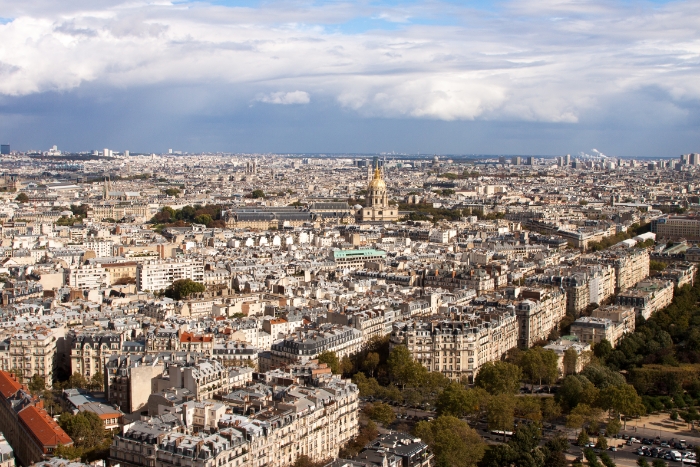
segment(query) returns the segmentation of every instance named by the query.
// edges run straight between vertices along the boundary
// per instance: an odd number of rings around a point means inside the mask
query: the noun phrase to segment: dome
[[[370,182],[368,188],[370,190],[386,190],[386,184],[381,177],[381,173],[378,167],[375,170],[373,179]]]

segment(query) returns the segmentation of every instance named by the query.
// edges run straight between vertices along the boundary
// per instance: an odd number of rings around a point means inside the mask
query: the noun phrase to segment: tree
[[[608,447],[608,445],[606,437],[602,435],[598,437],[595,447],[602,450],[606,450]]]
[[[169,188],[163,191],[168,196],[178,197],[180,193],[181,193],[179,189],[175,188]]]
[[[658,458],[652,461],[652,467],[667,467],[667,464],[662,459]]]
[[[254,198],[265,198],[265,194],[263,190],[257,189],[251,193],[251,197]]]
[[[414,430],[414,434],[419,437],[429,446],[435,457],[437,467],[474,467],[483,457],[485,450],[485,444],[481,438],[467,423],[453,416],[440,416],[436,420],[428,422],[422,421],[417,424]]]
[[[478,409],[478,400],[473,392],[466,389],[460,384],[456,382],[450,382],[440,394],[437,399],[435,405],[438,416],[443,415],[449,415],[457,417],[461,417],[466,414],[475,413]]]
[[[613,436],[617,435],[622,427],[620,421],[616,418],[609,420],[606,427],[605,435],[610,437]]]
[[[569,347],[564,353],[563,359],[564,375],[575,374],[577,371],[577,366],[579,355],[577,351],[573,347]]]
[[[340,364],[340,374],[349,375],[353,373],[354,366],[352,362],[348,356],[345,356],[341,359]]]
[[[486,362],[480,369],[475,379],[475,385],[484,389],[491,394],[515,394],[519,390],[522,377],[522,370],[517,366],[507,362],[499,361],[494,362]]]
[[[558,373],[558,357],[554,351],[546,349],[542,347],[532,347],[526,351],[521,352],[516,363],[520,366],[526,378],[533,384],[537,381],[541,386],[543,381],[550,384],[556,380]]]
[[[98,372],[94,374],[91,378],[90,383],[91,389],[97,391],[101,391],[103,387],[104,381],[104,376],[99,370]]]
[[[542,421],[542,412],[540,398],[538,397],[532,397],[524,396],[516,398],[515,413],[520,418],[537,422]]]
[[[618,372],[612,370],[607,366],[596,364],[590,364],[580,374],[585,377],[599,389],[603,389],[612,386],[620,386],[626,383],[625,378]]]
[[[589,443],[590,440],[588,435],[586,431],[582,429],[577,437],[577,444],[580,446],[584,446]]]
[[[363,370],[368,371],[370,376],[374,376],[374,372],[379,364],[380,360],[379,354],[375,352],[369,352],[365,357],[362,363]]]
[[[395,419],[395,414],[391,406],[382,402],[374,404],[368,404],[365,409],[370,419],[381,423],[385,426],[389,426]]]
[[[193,281],[190,279],[180,279],[175,281],[165,289],[165,296],[176,300],[180,300],[186,298],[194,293],[202,293],[207,289],[203,284]]]
[[[414,360],[409,350],[404,345],[400,345],[393,348],[390,353],[387,362],[390,377],[394,382],[398,384],[404,389],[407,385],[415,387],[420,385],[426,376],[427,370],[419,363]]]
[[[202,224],[208,227],[209,226],[213,223],[213,221],[212,217],[208,214],[203,214],[195,217],[194,221],[198,224]]]
[[[340,360],[339,359],[334,351],[325,351],[318,355],[317,359],[319,363],[326,363],[331,370],[333,374],[340,374],[341,372]]]
[[[15,200],[19,202],[20,203],[27,203],[29,200],[29,198],[27,194],[23,192],[21,192],[16,196]]]
[[[639,457],[636,462],[638,467],[649,467],[649,464],[647,460],[643,457]]]
[[[600,454],[600,458],[605,467],[616,467],[615,463],[612,459],[607,452],[601,452]]]
[[[29,391],[33,394],[38,394],[46,389],[46,383],[45,379],[41,376],[35,373],[32,377],[28,385]]]
[[[594,354],[601,362],[605,363],[614,350],[611,344],[607,339],[603,339],[598,343],[593,346],[593,350]]]
[[[612,410],[619,414],[627,416],[635,416],[645,414],[645,408],[640,397],[632,385],[625,384],[621,386],[610,386],[602,390],[599,397],[599,405],[606,410]],[[626,427],[626,417],[625,419],[625,429]]]
[[[563,410],[570,410],[580,403],[584,403],[589,405],[594,404],[597,399],[599,391],[585,376],[579,375],[570,375],[565,378],[555,396],[555,398],[562,406]]]
[[[559,417],[562,412],[561,407],[554,398],[548,397],[546,398],[542,398],[542,416],[545,421],[552,421]]]
[[[515,397],[511,394],[507,394],[499,394],[491,397],[487,404],[487,422],[489,430],[506,431],[513,431],[515,408],[516,404]]]
[[[104,425],[98,415],[92,412],[86,411],[74,415],[69,412],[64,412],[59,419],[59,424],[66,432],[74,442],[77,447],[88,449],[94,448],[101,444],[105,437]]]
[[[71,388],[87,389],[89,384],[85,377],[81,374],[76,372],[71,375],[68,380],[68,387]]]

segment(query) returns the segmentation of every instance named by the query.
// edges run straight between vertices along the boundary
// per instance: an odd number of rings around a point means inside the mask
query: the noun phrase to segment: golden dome
[[[377,167],[375,170],[373,178],[370,182],[368,189],[371,190],[386,190],[386,184],[381,177],[381,173],[379,168]]]

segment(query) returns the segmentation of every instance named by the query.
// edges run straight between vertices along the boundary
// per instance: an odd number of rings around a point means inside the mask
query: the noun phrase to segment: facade
[[[693,216],[668,216],[657,219],[651,221],[651,231],[657,234],[657,238],[663,238],[671,240],[678,240],[683,239],[691,241],[700,241],[700,218]]]
[[[324,325],[318,330],[298,331],[284,339],[272,343],[269,360],[259,358],[260,371],[265,371],[281,367],[290,364],[303,364],[315,359],[321,352],[332,351],[340,358],[351,355],[360,351],[363,344],[362,333],[358,329],[346,326],[338,326]]]
[[[522,348],[531,348],[535,343],[548,340],[550,333],[558,327],[559,323],[566,314],[566,293],[560,289],[532,289],[522,292],[525,299],[516,304],[516,312],[519,330],[518,346]]]
[[[142,263],[138,265],[136,273],[136,282],[138,290],[142,290],[156,291],[163,290],[172,284],[175,280],[187,279],[202,283],[204,274],[204,266],[201,261],[191,260],[156,260]]]
[[[673,282],[660,280],[646,280],[639,283],[633,288],[621,292],[617,297],[616,303],[619,305],[633,307],[639,317],[647,319],[655,312],[669,305],[673,298]]]
[[[44,327],[31,332],[19,332],[12,335],[8,351],[8,362],[11,369],[21,375],[20,379],[22,384],[28,384],[34,375],[38,375],[45,379],[48,388],[54,382],[54,369],[56,365],[57,351],[57,342],[63,339],[65,327],[49,329]]]
[[[427,319],[395,324],[391,336],[392,345],[405,345],[415,359],[429,370],[439,372],[453,380],[460,380],[466,377],[471,383],[484,363],[501,360],[506,352],[518,346],[518,321],[514,308],[469,316],[465,316],[461,321],[435,321]]]
[[[233,413],[212,413],[209,422],[218,428],[217,434],[195,433],[183,419],[190,405],[194,408],[193,421],[195,426],[204,426],[208,415],[202,411],[199,424],[194,423],[197,405],[190,402],[170,407],[167,414],[135,423],[122,433],[116,435],[110,450],[110,463],[130,467],[170,467],[174,465],[193,467],[281,467],[292,464],[301,455],[307,456],[314,462],[336,457],[341,446],[354,437],[358,430],[358,390],[354,384],[330,376],[312,386],[292,385],[275,397],[262,400],[254,414],[239,415],[246,404],[247,395],[271,393],[271,388],[261,382],[251,387],[250,392],[245,389],[239,391],[241,399],[229,399]]]

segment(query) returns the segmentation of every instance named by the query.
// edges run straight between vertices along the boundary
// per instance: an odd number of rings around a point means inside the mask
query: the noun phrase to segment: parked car
[[[615,446],[611,446],[607,449],[613,452],[615,452],[619,449]]]

